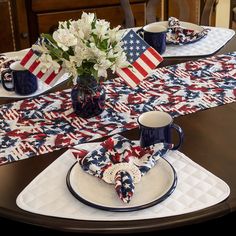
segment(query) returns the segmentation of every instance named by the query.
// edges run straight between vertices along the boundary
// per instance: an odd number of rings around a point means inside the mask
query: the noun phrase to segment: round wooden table
[[[0,166],[0,217],[2,217],[3,227],[6,221],[4,219],[20,222],[26,227],[30,225],[38,226],[43,228],[34,228],[40,231],[43,229],[52,229],[61,231],[87,233],[132,233],[158,231],[166,229],[170,229],[176,230],[176,227],[188,227],[192,224],[197,224],[197,228],[204,222],[221,217],[220,219],[225,219],[236,210],[236,173],[235,169],[236,163],[236,149],[235,145],[236,135],[236,103],[229,104],[183,116],[176,118],[174,122],[182,127],[185,133],[185,141],[180,151],[184,153],[194,161],[225,181],[230,187],[231,191],[230,196],[224,201],[206,209],[191,213],[177,216],[162,218],[133,221],[123,221],[119,222],[115,221],[108,222],[98,221],[74,220],[44,216],[31,213],[24,211],[17,207],[16,202],[16,198],[21,191],[42,171],[51,163],[61,155],[66,149],[61,150],[20,161]],[[221,49],[215,54],[220,54],[230,52],[236,50],[236,36]],[[198,59],[200,57],[179,58],[165,59],[161,66],[179,63],[185,61]],[[132,139],[138,139],[138,130],[136,129],[121,133],[126,137]],[[0,100],[1,104],[11,102],[14,100],[5,98]],[[13,227],[18,224],[11,222],[9,227]],[[54,90],[61,89],[63,86],[54,89]]]

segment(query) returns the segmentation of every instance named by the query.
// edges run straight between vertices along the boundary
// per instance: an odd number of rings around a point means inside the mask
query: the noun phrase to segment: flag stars
[[[139,50],[141,48],[138,46],[136,46],[136,50]]]
[[[132,46],[130,46],[129,49],[132,50],[135,48]]]
[[[127,40],[122,41],[125,43],[123,44],[128,44]]]
[[[131,38],[135,37],[134,36],[131,32],[130,37]]]
[[[128,54],[131,56],[133,56],[133,53],[131,52]]]
[[[136,44],[140,44],[140,40],[136,40]]]
[[[146,48],[146,46],[143,45],[142,48],[144,51]]]
[[[133,44],[135,42],[132,40],[130,40],[130,44]]]

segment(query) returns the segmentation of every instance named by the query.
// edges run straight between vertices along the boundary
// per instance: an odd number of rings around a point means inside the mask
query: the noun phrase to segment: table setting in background
[[[29,91],[26,95],[23,90],[23,93],[19,93],[15,92],[15,89],[12,90],[12,84],[10,85],[10,89],[4,89],[4,88],[1,83],[0,88],[0,98],[8,97],[17,98],[24,98],[36,96],[48,91],[53,88],[40,80],[37,80],[37,88],[33,91]],[[29,50],[30,49],[27,49],[23,50],[14,52],[10,52],[2,54],[2,62],[1,60],[2,65],[0,66],[1,70],[2,71],[3,71],[9,68],[11,63],[22,60]],[[60,84],[68,79],[68,75],[66,74],[62,76],[61,77],[54,85],[55,86],[59,85]],[[10,73],[8,73],[8,76],[10,76]],[[19,88],[21,87],[20,85]]]
[[[236,52],[211,56],[234,36],[235,32],[228,29],[199,26],[172,18],[165,22],[156,22],[137,30],[121,31],[117,28],[110,30],[109,23],[95,18],[93,14],[83,13],[80,20],[60,22],[59,27],[52,36],[43,34],[32,48],[18,52],[3,54],[1,74],[0,97],[23,98],[23,100],[0,105],[0,166],[25,159],[53,152],[64,148],[68,149],[26,186],[17,197],[16,202],[17,206],[26,211],[47,216],[80,220],[101,221],[126,221],[176,216],[201,210],[222,202],[230,195],[230,187],[221,179],[192,160],[178,149],[184,145],[184,130],[174,122],[175,118],[231,103],[236,101]],[[174,57],[202,56],[209,55],[205,58],[165,67],[157,67],[165,58]],[[75,81],[74,88],[50,93],[50,89],[66,81]],[[139,140],[130,140],[119,133],[139,128]],[[19,81],[19,77],[31,78],[37,86],[28,90],[22,89],[28,86]],[[108,69],[120,76],[112,80],[99,80],[106,75]],[[88,32],[70,34],[78,31],[81,23]],[[88,28],[85,24],[91,25],[93,41],[89,37]],[[106,138],[101,142],[90,142],[100,138]],[[178,141],[172,137],[174,132],[178,134]],[[79,44],[77,36],[83,38]],[[91,57],[91,61],[84,58]]]

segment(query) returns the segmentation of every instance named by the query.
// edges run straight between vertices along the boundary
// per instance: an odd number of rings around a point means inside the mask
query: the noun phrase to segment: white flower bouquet
[[[37,43],[32,48],[40,53],[39,61],[41,62],[41,69],[43,73],[52,67],[57,74],[61,66],[71,77],[75,78],[74,83],[75,85],[77,76],[92,75],[98,82],[101,77],[107,79],[107,70],[110,68],[113,74],[119,68],[127,67],[128,65],[126,58],[126,55],[122,48],[122,40],[121,42],[122,34],[120,30],[119,31],[120,26],[112,29],[110,27],[110,23],[104,20],[100,20],[96,18],[95,14],[91,13],[83,13],[80,20],[70,20],[63,22],[59,22],[59,27],[52,35],[48,34],[41,34],[41,36]]]

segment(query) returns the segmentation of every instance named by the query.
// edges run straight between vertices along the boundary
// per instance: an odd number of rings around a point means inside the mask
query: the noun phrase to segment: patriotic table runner
[[[117,133],[137,127],[137,117],[140,113],[151,110],[161,110],[169,112],[174,117],[186,114],[236,101],[236,52],[228,54],[189,62],[157,69],[152,76],[143,81],[134,90],[128,86],[119,78],[105,83],[107,98],[105,111],[100,115],[96,117],[85,119],[76,116],[73,112],[70,96],[70,90],[66,90],[20,101],[13,103],[0,106],[0,161],[2,164],[49,152],[74,145]]]

